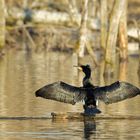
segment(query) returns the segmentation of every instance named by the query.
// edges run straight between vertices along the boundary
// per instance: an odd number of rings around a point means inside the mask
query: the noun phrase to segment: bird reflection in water
[[[95,120],[84,120],[84,138],[88,140],[90,140],[91,139],[91,135],[93,139],[93,136],[95,139],[96,135],[96,124]]]

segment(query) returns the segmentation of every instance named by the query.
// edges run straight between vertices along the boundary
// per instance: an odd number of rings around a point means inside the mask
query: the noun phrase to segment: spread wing
[[[84,99],[86,95],[86,91],[83,88],[77,87],[72,86],[67,84],[63,82],[56,82],[45,86],[41,88],[35,92],[36,96],[39,96],[44,98],[53,100],[57,101],[71,104],[75,104],[75,103],[80,101]]]
[[[100,87],[95,88],[94,90],[94,94],[96,98],[103,101],[107,104],[118,102],[126,99],[129,98],[136,97],[134,96],[140,95],[140,89],[133,85],[129,83],[125,82],[120,82],[118,81],[108,86]]]

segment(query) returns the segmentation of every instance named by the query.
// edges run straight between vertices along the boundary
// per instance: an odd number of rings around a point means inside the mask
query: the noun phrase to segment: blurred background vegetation
[[[0,43],[0,48],[1,56],[6,52],[5,50],[12,48],[20,49],[24,49],[28,51],[33,51],[37,52],[54,50],[52,51],[61,51],[73,54],[76,54],[76,60],[80,57],[84,57],[85,53],[89,53],[92,58],[96,66],[98,65],[97,60],[97,54],[100,54],[105,61],[105,66],[107,69],[111,68],[111,73],[113,70],[113,65],[116,60],[116,56],[119,55],[120,61],[127,61],[128,57],[128,54],[132,52],[139,55],[140,38],[139,31],[140,16],[139,18],[140,8],[139,9],[140,4],[139,0],[58,0],[19,0],[1,0],[0,5],[0,22],[1,26]]]

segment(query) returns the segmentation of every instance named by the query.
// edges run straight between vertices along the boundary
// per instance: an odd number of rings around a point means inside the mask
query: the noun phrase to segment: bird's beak
[[[76,65],[72,66],[77,68],[77,69],[82,71],[82,67],[78,66],[74,66]]]

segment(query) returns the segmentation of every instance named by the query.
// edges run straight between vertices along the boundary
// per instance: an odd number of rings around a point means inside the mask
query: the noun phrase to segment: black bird
[[[91,70],[90,65],[82,65],[80,66],[74,66],[77,67],[84,72],[85,76],[83,79],[83,88],[86,88],[88,92],[88,93],[84,100],[85,104],[83,105],[84,111],[84,113],[88,115],[90,114],[94,114],[101,113],[101,111],[97,109],[97,100],[92,91],[91,88],[93,88],[93,89],[97,87],[98,86],[94,86],[92,83],[91,74]]]
[[[61,102],[68,103],[73,105],[78,102],[84,100],[85,100],[85,107],[84,107],[86,115],[93,115],[97,113],[101,113],[100,112],[97,108],[97,112],[91,111],[91,107],[93,110],[94,106],[96,109],[96,100],[100,100],[107,104],[115,103],[126,99],[129,98],[136,97],[134,96],[140,95],[140,89],[137,87],[129,83],[125,82],[116,81],[116,82],[111,84],[111,85],[100,87],[96,87],[90,82],[91,72],[89,65],[84,66],[84,65],[81,66],[81,68],[85,74],[85,76],[83,80],[83,87],[78,87],[70,85],[61,81],[50,84],[43,87],[36,91],[35,94],[37,96]]]

